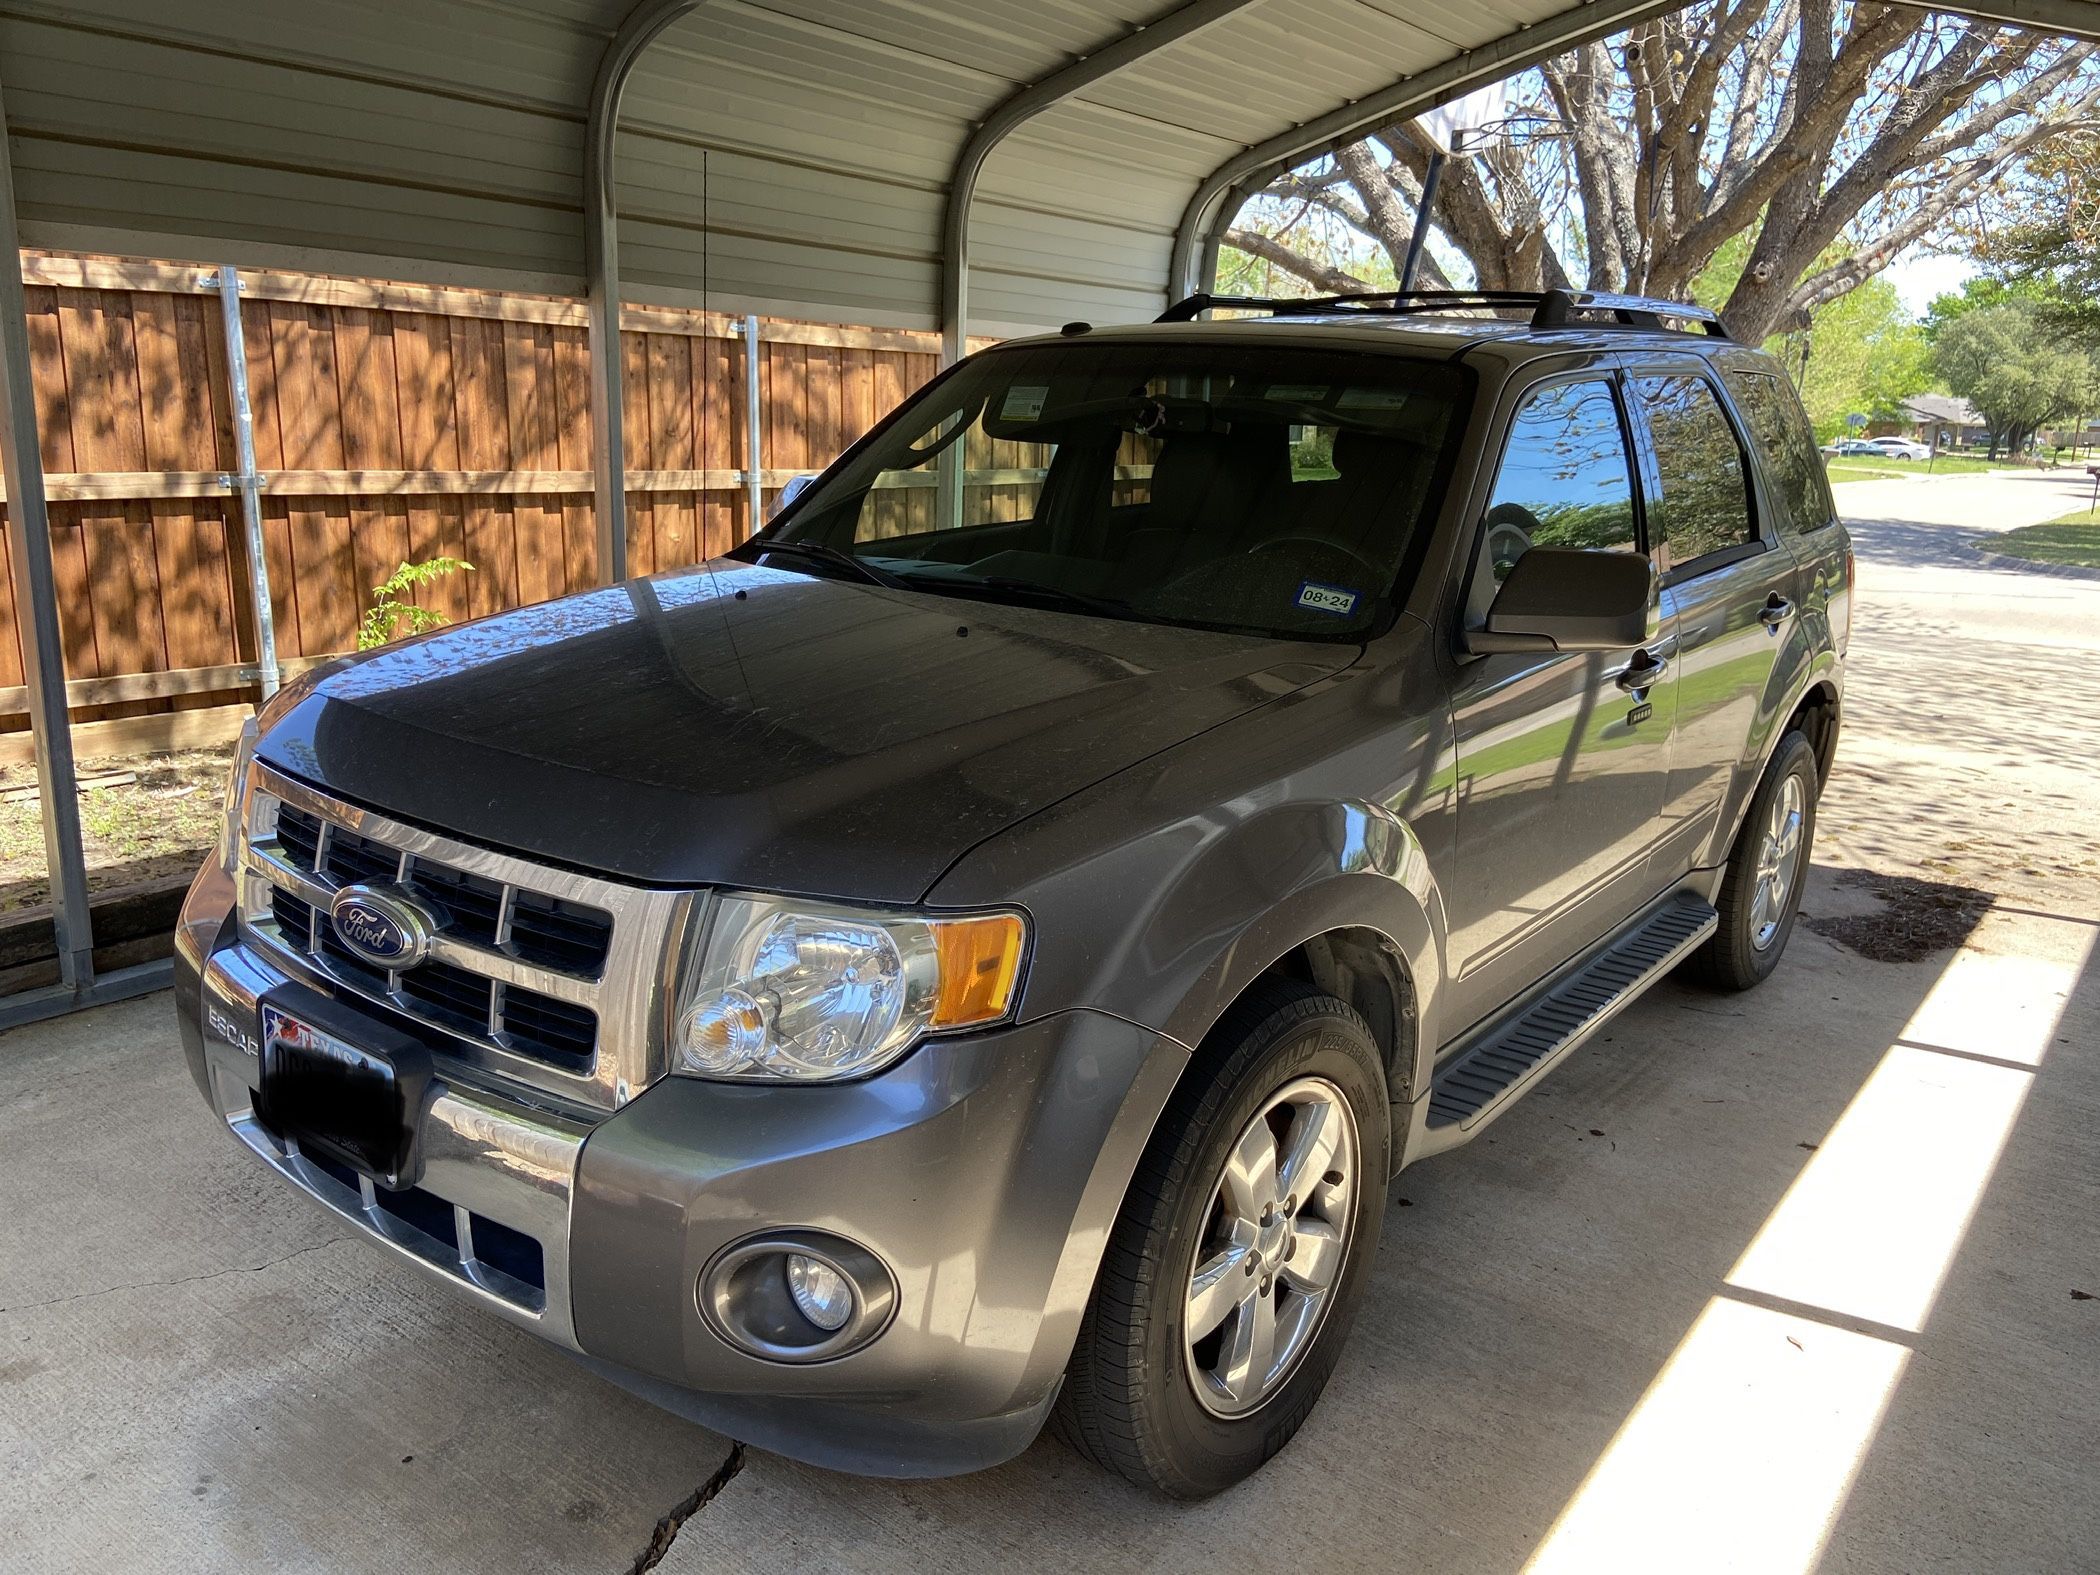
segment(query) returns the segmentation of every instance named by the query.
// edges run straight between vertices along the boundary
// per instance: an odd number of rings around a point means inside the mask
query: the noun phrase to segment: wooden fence
[[[420,599],[455,620],[544,599],[596,581],[584,309],[575,301],[243,271],[242,323],[264,497],[265,552],[280,660],[290,671],[351,647],[371,589],[403,560],[461,556],[477,567],[431,586]],[[86,754],[195,743],[225,735],[253,691],[253,626],[240,509],[227,477],[236,468],[219,300],[197,268],[30,254],[22,260],[75,743]],[[676,567],[725,550],[748,534],[745,337],[737,318],[632,307],[623,316],[631,574]],[[935,372],[936,335],[765,321],[758,332],[762,485],[823,464]],[[0,580],[0,759],[27,759],[28,727],[10,578]]]

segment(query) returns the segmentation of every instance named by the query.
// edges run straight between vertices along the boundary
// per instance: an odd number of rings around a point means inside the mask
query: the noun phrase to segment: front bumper
[[[389,1194],[270,1133],[256,1117],[258,997],[286,978],[235,934],[232,882],[209,868],[192,888],[176,938],[177,994],[184,1046],[201,1089],[239,1141],[286,1180],[402,1260],[660,1404],[750,1443],[825,1465],[879,1475],[938,1475],[991,1465],[1024,1449],[1048,1413],[1130,1175],[1187,1055],[1174,1041],[1105,1014],[1075,1010],[982,1036],[932,1041],[880,1076],[849,1084],[771,1089],[666,1078],[594,1125],[463,1084],[452,1066],[423,1118],[421,1199]],[[898,1288],[896,1316],[871,1344],[829,1361],[795,1366],[743,1354],[702,1319],[695,1286],[722,1247],[779,1228],[828,1230],[862,1245],[887,1264]],[[537,1276],[490,1242],[538,1244]]]

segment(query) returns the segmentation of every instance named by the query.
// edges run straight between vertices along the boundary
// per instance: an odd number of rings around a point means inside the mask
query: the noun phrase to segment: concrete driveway
[[[2081,502],[2075,482],[1949,478],[1841,488],[1862,559],[1851,706],[1805,911],[1783,970],[1755,994],[1723,999],[1666,983],[1474,1146],[1410,1171],[1397,1186],[1370,1301],[1326,1399],[1292,1447],[1245,1486],[1205,1506],[1167,1506],[1101,1476],[1049,1441],[999,1471],[912,1485],[843,1478],[756,1453],[657,1413],[329,1231],[214,1130],[175,1054],[163,996],[0,1038],[0,1491],[1,1565],[33,1569],[673,1570],[1317,1567],[1321,1570],[2091,1569],[2100,1538],[2100,1173],[2091,1136],[2100,1126],[2100,587],[1979,565],[1965,534],[2053,517]]]

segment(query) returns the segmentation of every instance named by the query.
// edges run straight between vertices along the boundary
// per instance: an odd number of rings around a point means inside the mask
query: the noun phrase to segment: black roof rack
[[[1708,309],[1683,302],[1599,292],[1554,289],[1543,291],[1502,290],[1374,292],[1295,298],[1238,296],[1197,293],[1175,303],[1154,320],[1159,323],[1185,323],[1212,309],[1264,312],[1276,317],[1326,315],[1402,316],[1482,308],[1530,308],[1532,329],[1540,330],[1571,326],[1606,326],[1661,330],[1672,320],[1698,326],[1708,337],[1728,337],[1718,315]],[[1592,313],[1602,317],[1602,322],[1582,320]]]

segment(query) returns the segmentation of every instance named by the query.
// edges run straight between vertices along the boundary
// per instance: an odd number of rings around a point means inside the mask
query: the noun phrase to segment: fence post
[[[763,526],[762,501],[764,455],[760,351],[760,318],[755,314],[748,314],[742,324],[745,354],[746,460],[744,475],[748,507],[748,532],[754,534]]]
[[[260,495],[263,480],[256,467],[252,410],[239,296],[241,287],[237,269],[223,264],[214,275],[200,276],[199,287],[216,289],[221,301],[238,472],[221,476],[220,481],[240,497],[248,553],[257,645],[257,658],[261,701],[266,704],[279,688],[279,669],[274,630],[274,617],[265,554]]]

